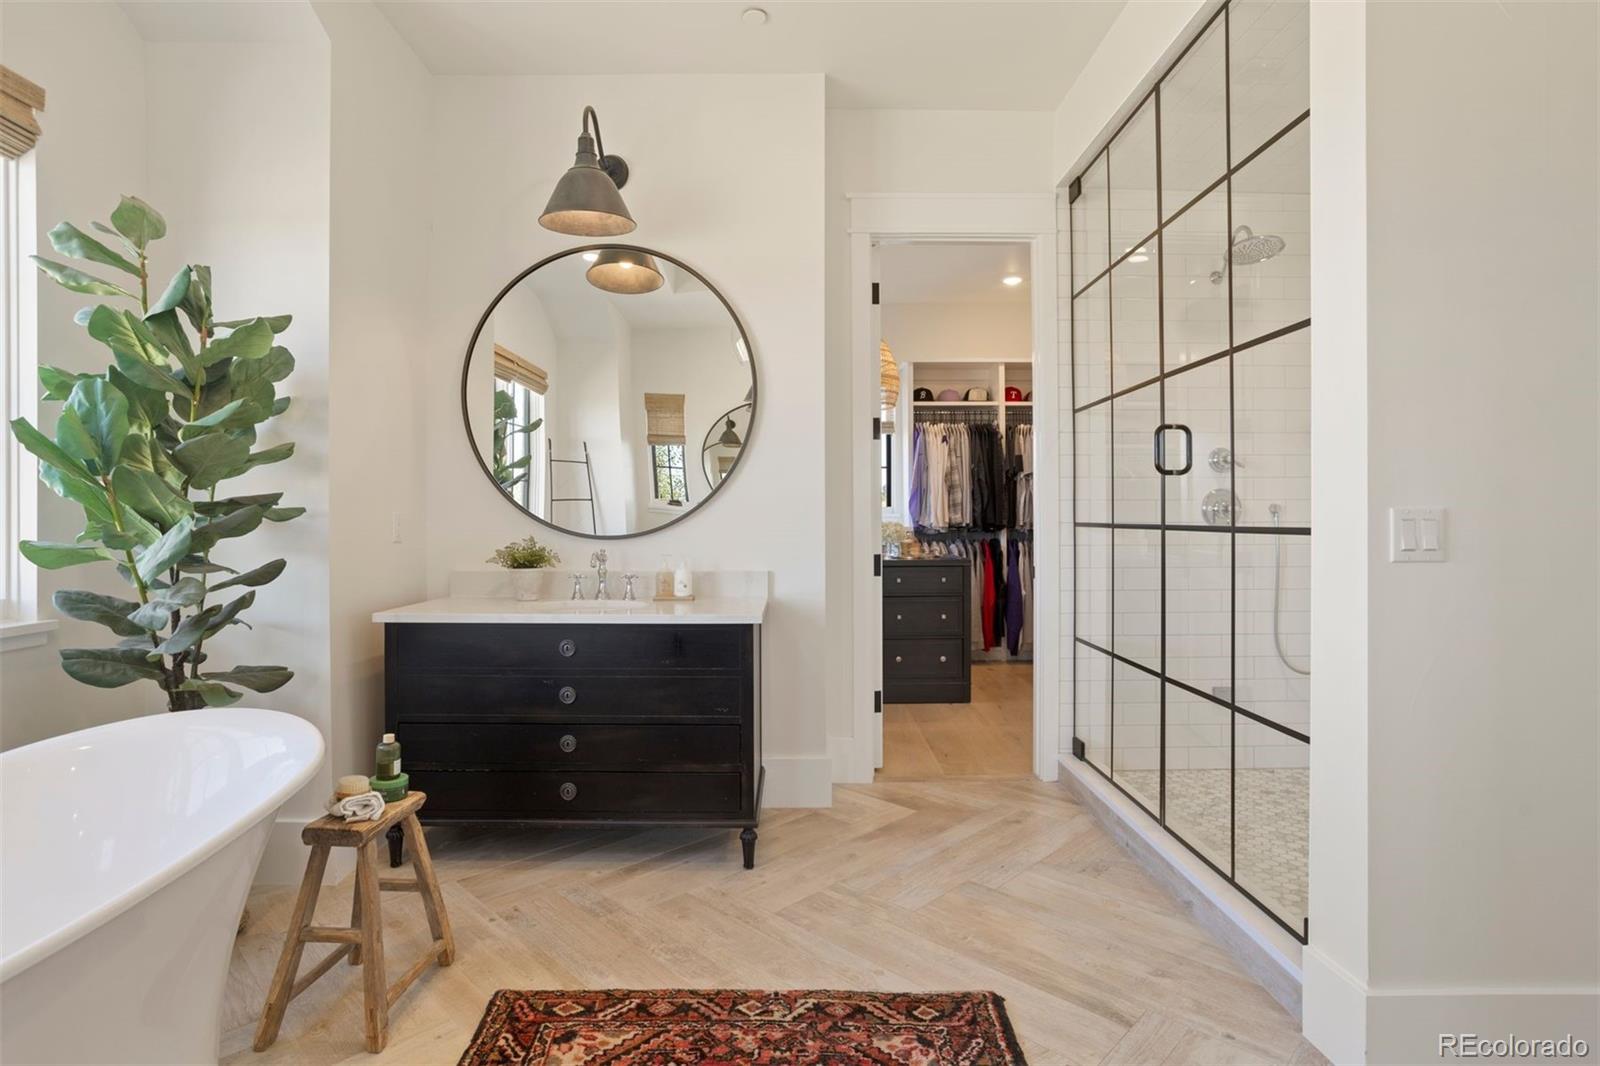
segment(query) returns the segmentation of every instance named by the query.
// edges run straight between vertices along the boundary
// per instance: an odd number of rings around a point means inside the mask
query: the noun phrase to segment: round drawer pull
[[[946,656],[942,655],[938,657],[941,663],[945,663],[947,660]]]
[[[578,790],[576,785],[570,782],[566,782],[561,785],[559,791],[559,795],[563,801],[570,801],[575,799]]]
[[[945,583],[947,582],[947,578],[942,576],[940,578],[941,583]]]
[[[570,685],[561,687],[558,693],[558,697],[561,703],[565,705],[570,705],[574,703],[577,697],[576,689]]]
[[[897,621],[903,621],[903,615],[899,614],[895,615]]]
[[[897,655],[895,658],[895,663],[903,663],[903,658]]]
[[[558,645],[558,651],[561,656],[569,658],[575,655],[577,648],[575,641],[569,638],[561,640]]]
[[[943,613],[940,614],[940,619],[943,620],[947,620],[947,614]]]
[[[895,583],[898,584],[902,583],[902,579],[896,576]]]
[[[558,743],[561,751],[569,754],[577,749],[577,739],[572,734],[566,734],[561,737]]]

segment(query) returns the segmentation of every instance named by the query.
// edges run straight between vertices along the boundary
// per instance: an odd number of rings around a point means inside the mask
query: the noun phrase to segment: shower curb
[[[1235,890],[1211,871],[1187,856],[1181,845],[1158,826],[1150,825],[1147,833],[1131,816],[1138,811],[1123,812],[1117,801],[1128,802],[1112,792],[1111,786],[1094,779],[1094,772],[1072,757],[1063,755],[1061,779],[1076,799],[1089,810],[1120,846],[1177,899],[1182,908],[1225,947],[1250,977],[1258,982],[1294,1019],[1302,1019],[1302,975],[1300,965],[1300,945],[1243,910],[1249,904],[1241,898],[1239,909],[1231,909],[1222,901]]]

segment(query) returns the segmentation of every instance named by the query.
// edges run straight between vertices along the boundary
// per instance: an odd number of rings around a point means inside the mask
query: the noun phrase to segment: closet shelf
[[[913,401],[913,407],[994,407],[1001,406],[1000,402],[994,401]]]

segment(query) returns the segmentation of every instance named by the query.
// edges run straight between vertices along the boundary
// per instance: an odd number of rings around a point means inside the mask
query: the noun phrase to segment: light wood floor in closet
[[[222,1053],[227,1063],[455,1063],[492,993],[499,988],[721,987],[916,990],[992,989],[1003,996],[1031,1066],[1101,1063],[1321,1063],[1291,1017],[1109,837],[1063,786],[1028,777],[1028,717],[1006,696],[964,706],[972,721],[996,723],[993,755],[973,756],[935,707],[886,709],[885,729],[920,737],[924,746],[885,744],[906,749],[873,785],[837,786],[830,810],[771,810],[764,815],[755,870],[742,870],[736,833],[698,830],[429,830],[429,837],[457,940],[456,964],[427,973],[393,1006],[389,1047],[378,1057],[363,1052],[360,976],[342,965],[291,1004],[277,1044],[258,1056],[248,1047],[287,922],[292,889],[259,889],[251,895],[252,924],[236,945],[227,989]],[[385,896],[386,951],[394,974],[424,948],[427,926],[416,896]],[[323,892],[317,924],[342,924],[349,915],[349,881]],[[983,667],[974,696],[1000,697],[1026,668]],[[903,771],[925,780],[889,780]]]
[[[883,711],[884,761],[876,780],[930,780],[953,777],[1012,777],[1032,775],[1032,663],[975,663],[972,668],[972,702],[965,704],[886,704]]]

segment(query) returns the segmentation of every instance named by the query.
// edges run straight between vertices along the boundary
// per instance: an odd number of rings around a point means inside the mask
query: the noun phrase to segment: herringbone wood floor
[[[252,924],[235,949],[225,1010],[223,1052],[227,1063],[451,1063],[464,1048],[490,994],[500,987],[749,987],[937,990],[992,989],[1003,995],[1031,1064],[1321,1062],[1289,1016],[1114,843],[1063,787],[1025,779],[968,778],[837,787],[832,809],[771,811],[762,826],[756,870],[741,869],[736,834],[725,831],[479,831],[434,829],[429,832],[457,939],[456,964],[425,975],[393,1008],[390,1045],[380,1057],[362,1051],[359,979],[340,965],[291,1005],[278,1043],[259,1057],[248,1048],[284,930],[292,890],[260,890],[251,897]],[[392,893],[384,898],[389,974],[396,975],[422,950],[426,925],[416,896]],[[349,884],[325,889],[317,924],[345,924],[349,906]]]

